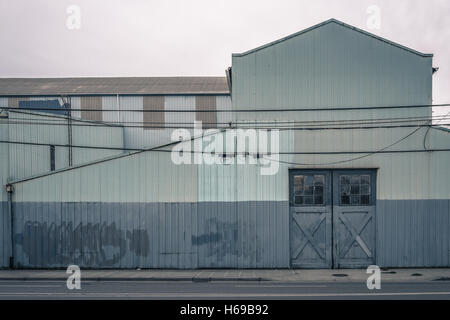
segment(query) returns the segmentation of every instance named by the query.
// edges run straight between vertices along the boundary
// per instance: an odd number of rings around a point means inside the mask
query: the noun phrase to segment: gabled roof
[[[391,41],[350,25],[333,18],[308,28],[275,41],[266,44],[250,50],[242,53],[233,53],[232,56],[235,57],[239,57],[247,55],[277,44],[281,42],[285,41],[297,36],[331,23],[335,23],[355,31],[384,42],[402,49],[414,54],[418,55],[422,57],[432,57],[434,54],[425,54]]]
[[[228,86],[226,77],[86,77],[84,78],[0,78],[0,96],[41,95],[113,95],[118,94],[141,95],[171,95],[209,94],[216,95],[229,94]]]

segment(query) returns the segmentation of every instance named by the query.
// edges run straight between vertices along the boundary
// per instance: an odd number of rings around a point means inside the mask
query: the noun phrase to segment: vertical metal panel
[[[158,127],[164,127],[165,121],[165,112],[143,112],[143,121],[144,129],[151,129],[154,127],[153,129],[158,129]],[[143,110],[164,110],[164,106],[165,104],[164,100],[164,96],[143,96]]]
[[[121,116],[121,120],[125,125],[132,126],[137,126],[139,128],[125,127],[126,146],[130,148],[148,148],[153,147],[171,142],[171,136],[175,128],[192,127],[195,120],[195,112],[168,112],[164,114],[164,121],[159,121],[160,119],[147,120],[155,122],[165,122],[166,129],[154,129],[150,131],[145,130],[141,127],[144,121],[144,115],[150,117],[155,113],[129,112],[120,112]],[[132,96],[120,97],[120,110],[134,109],[137,110],[144,108],[144,99],[150,101],[153,99],[164,99],[164,106],[160,106],[160,101],[157,109],[174,110],[195,110],[195,106],[196,96],[169,96],[164,97],[148,96]],[[226,108],[232,105],[227,106],[227,100],[230,97],[206,96],[205,99],[216,105],[216,98]],[[188,130],[192,136],[194,130]]]
[[[54,203],[28,202],[15,205],[18,224],[15,231],[16,245],[16,267],[65,267],[69,264],[77,264],[84,268],[133,268],[137,267],[160,268],[194,268],[199,267],[216,268],[235,267],[252,268],[287,267],[289,258],[287,247],[283,245],[285,236],[278,237],[273,243],[268,239],[278,234],[287,234],[287,205],[283,203],[272,203],[243,202],[236,212],[236,203],[228,202],[212,203],[203,203],[197,208],[198,204],[188,203],[164,203],[146,204],[144,213],[139,211],[142,206],[138,203],[114,203],[80,202]],[[260,214],[264,210],[279,222],[273,225],[268,224],[265,216]],[[142,224],[143,215],[150,214],[151,223]]]
[[[4,97],[0,97],[0,108],[4,108],[8,107],[8,98]]]
[[[217,120],[217,112],[201,112],[204,111],[211,111],[216,110],[216,96],[195,96],[196,106],[196,121],[202,121],[203,128],[215,128]]]
[[[9,267],[9,258],[11,255],[11,221],[9,211],[9,206],[8,202],[0,201],[0,215],[1,213],[0,222],[0,230],[1,234],[0,237],[0,268]]]
[[[133,268],[137,266],[159,268],[219,267],[262,268],[285,267],[289,266],[288,225],[288,202],[203,202],[198,204],[184,203],[158,203],[146,205],[146,213],[157,218],[151,223],[141,224],[140,203],[49,203],[29,202],[15,204],[16,223],[15,236],[16,241],[16,266],[31,267],[63,267],[70,263],[76,263],[84,267],[112,267]],[[449,265],[449,200],[403,201],[382,200],[377,203],[377,265],[389,267],[444,267]]]
[[[71,111],[71,114],[72,118],[81,119],[81,110],[80,112],[81,106],[81,97],[71,97],[70,99],[71,105],[71,109],[74,109],[74,111]]]
[[[119,96],[120,114],[120,120],[122,123],[141,124],[143,121],[143,116],[142,112],[137,112],[125,111],[128,110],[143,110],[143,96]],[[142,128],[133,128],[125,127],[125,145],[129,148],[141,148],[144,144],[142,132]]]
[[[59,145],[67,145],[67,119],[63,117],[55,117],[43,114],[10,112],[10,121],[9,125],[1,124],[2,131],[9,126],[8,134],[11,141],[15,141],[31,143],[45,143]],[[9,160],[11,164],[9,174],[11,179],[17,179],[50,171],[50,151],[48,146],[23,145],[19,144],[11,144],[9,147]],[[73,121],[72,132],[72,143],[76,145],[99,146],[119,148],[123,147],[123,140],[122,127],[117,126],[103,127],[95,126],[88,122]],[[94,160],[121,153],[121,150],[96,149],[73,148],[73,164],[79,164],[89,162]],[[60,169],[68,166],[68,148],[57,146],[55,152],[55,169]],[[39,122],[52,123],[54,125],[40,125]],[[20,124],[25,121],[27,124]],[[5,148],[2,143],[1,148]],[[1,155],[7,155],[7,152]]]
[[[100,96],[82,96],[81,98],[80,96],[81,118],[83,119],[95,121],[102,121],[102,111],[101,113],[102,105],[102,97]],[[100,110],[98,111],[88,111],[90,110]]]
[[[232,106],[231,97],[227,95],[223,95],[225,96],[217,96],[216,99],[216,106],[217,110],[231,110]],[[221,124],[222,125],[218,125],[222,127],[227,127],[226,123],[227,124],[231,122],[233,117],[231,112],[218,112],[217,115],[217,122]]]
[[[449,200],[379,200],[377,203],[377,259],[376,263],[381,266],[390,267],[445,267],[450,265],[450,254],[449,231],[450,221]]]
[[[119,123],[120,121],[120,113],[118,110],[119,98],[116,96],[102,96],[102,116],[102,120],[106,122]],[[103,111],[104,110],[116,110],[114,111]]]

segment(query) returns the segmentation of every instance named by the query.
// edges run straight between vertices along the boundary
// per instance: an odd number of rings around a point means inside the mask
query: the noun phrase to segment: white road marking
[[[82,297],[90,296],[93,297],[122,297],[120,296],[133,297],[198,297],[200,298],[205,297],[209,298],[214,297],[329,297],[374,296],[393,296],[438,295],[450,295],[450,292],[404,292],[380,293],[376,292],[372,293],[312,293],[308,294],[286,293],[276,293],[272,294],[268,293],[261,294],[257,293],[238,293],[234,294],[222,293],[180,293],[176,292],[172,293],[125,293],[121,292],[117,293],[82,293],[78,292],[70,293],[19,293],[16,292],[12,293],[0,293],[0,296],[49,296]]]
[[[56,288],[54,287],[59,288],[63,286],[59,285],[36,285],[32,284],[26,285],[8,285],[0,284],[0,287],[10,287],[14,288],[18,287],[35,288],[49,288],[51,287]]]
[[[246,288],[246,287],[251,288],[272,288],[270,287],[277,288],[321,288],[328,287],[325,285],[235,285],[235,287],[239,287]]]

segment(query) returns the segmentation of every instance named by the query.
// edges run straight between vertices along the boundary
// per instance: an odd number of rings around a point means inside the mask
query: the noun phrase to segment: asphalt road
[[[185,300],[228,299],[377,299],[426,299],[439,300],[443,299],[450,300],[450,281],[438,281],[399,283],[382,282],[380,290],[368,290],[365,283],[351,282],[329,282],[325,283],[313,282],[291,282],[287,283],[267,281],[254,282],[237,281],[209,282],[173,281],[81,281],[81,290],[68,290],[65,281],[58,280],[52,281],[35,281],[27,280],[21,281],[9,280],[0,282],[0,299],[130,299],[181,299]]]

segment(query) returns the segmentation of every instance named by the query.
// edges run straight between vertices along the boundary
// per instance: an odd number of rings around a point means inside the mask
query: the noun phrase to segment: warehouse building
[[[424,54],[332,19],[287,37],[243,53],[234,54],[226,77],[29,79],[0,79],[1,133],[1,142],[2,206],[0,259],[3,267],[32,268],[56,268],[74,264],[84,268],[356,268],[374,264],[385,267],[450,267],[450,138],[448,129],[432,124],[432,54]],[[233,142],[233,152],[217,153],[214,164],[175,164],[171,150],[183,144],[200,145],[202,150],[211,140],[222,141],[229,128],[267,130],[271,146],[277,143],[278,153],[262,154],[250,145],[240,155]],[[171,135],[178,128],[186,128],[193,138],[181,143],[172,142]],[[200,120],[208,134],[194,135],[194,120]],[[277,170],[272,175],[260,174],[263,168],[275,162]],[[238,163],[238,157],[247,160],[245,164]],[[42,104],[55,107],[42,110]]]

